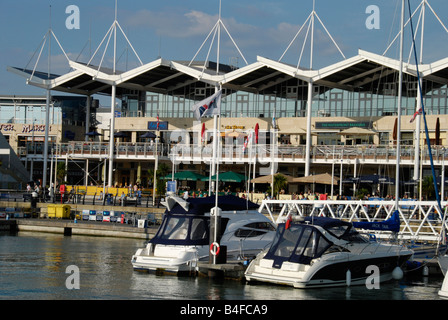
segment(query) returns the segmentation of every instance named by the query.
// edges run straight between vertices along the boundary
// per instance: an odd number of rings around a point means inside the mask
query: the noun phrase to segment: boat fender
[[[217,242],[213,242],[210,246],[210,253],[215,256],[219,255],[220,249],[220,247],[218,243]]]
[[[403,272],[401,268],[397,266],[392,272],[392,275],[393,279],[398,280],[399,280],[403,278]]]
[[[346,282],[347,286],[350,286],[351,284],[351,271],[349,270],[347,270],[346,275]]]
[[[429,269],[427,265],[426,264],[423,268],[422,275],[426,277],[429,276]]]

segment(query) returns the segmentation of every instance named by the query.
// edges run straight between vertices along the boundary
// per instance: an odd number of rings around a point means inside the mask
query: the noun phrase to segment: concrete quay
[[[140,228],[129,225],[124,225],[115,223],[99,222],[86,222],[80,221],[76,223],[72,221],[41,219],[23,219],[18,221],[17,229],[19,232],[24,231],[47,232],[54,233],[61,233],[67,236],[76,235],[110,237],[131,238],[149,240],[154,236],[159,226]]]
[[[79,235],[89,236],[108,237],[133,238],[136,239],[150,240],[155,234],[159,226],[151,226],[143,228],[134,227],[134,226],[115,223],[82,221],[76,222],[69,220],[39,219],[14,219],[12,220],[0,220],[0,230],[14,232],[38,232],[62,234],[66,236]]]

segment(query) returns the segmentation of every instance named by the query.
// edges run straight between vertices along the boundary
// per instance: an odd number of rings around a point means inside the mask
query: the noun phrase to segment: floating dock
[[[219,278],[237,280],[241,281],[245,279],[244,274],[247,267],[243,263],[243,261],[232,261],[223,264],[219,264],[201,263],[198,264],[198,275],[207,277],[212,278]]]

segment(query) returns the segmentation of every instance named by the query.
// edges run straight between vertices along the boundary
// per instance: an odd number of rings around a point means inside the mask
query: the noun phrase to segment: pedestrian
[[[126,197],[125,193],[123,191],[120,199],[121,205],[122,206],[124,206],[125,201]]]
[[[140,187],[137,189],[137,202],[140,206],[141,203],[142,191]]]

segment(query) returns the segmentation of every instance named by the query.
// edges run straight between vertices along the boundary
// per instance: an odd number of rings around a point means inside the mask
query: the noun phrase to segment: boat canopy
[[[320,226],[336,237],[342,239],[353,239],[358,233],[352,227],[351,223],[335,219],[324,217],[307,217],[298,223],[295,222],[289,225],[283,223],[278,225],[276,235],[270,248],[264,258],[274,260],[273,265],[274,268],[280,268],[285,261],[303,264],[310,264],[310,261],[323,255],[333,244],[328,238],[324,236],[316,226]]]
[[[165,213],[174,214],[202,215],[209,212],[216,204],[216,199],[213,195],[209,197],[195,198],[189,198],[185,200],[186,204],[181,204],[177,203],[172,206],[169,211],[168,208]],[[257,209],[259,206],[253,202],[231,195],[224,196],[218,196],[218,207],[223,211],[229,211],[252,210]]]
[[[209,217],[203,216],[181,215],[165,215],[157,233],[150,242],[154,244],[175,245],[209,245],[210,221]]]

